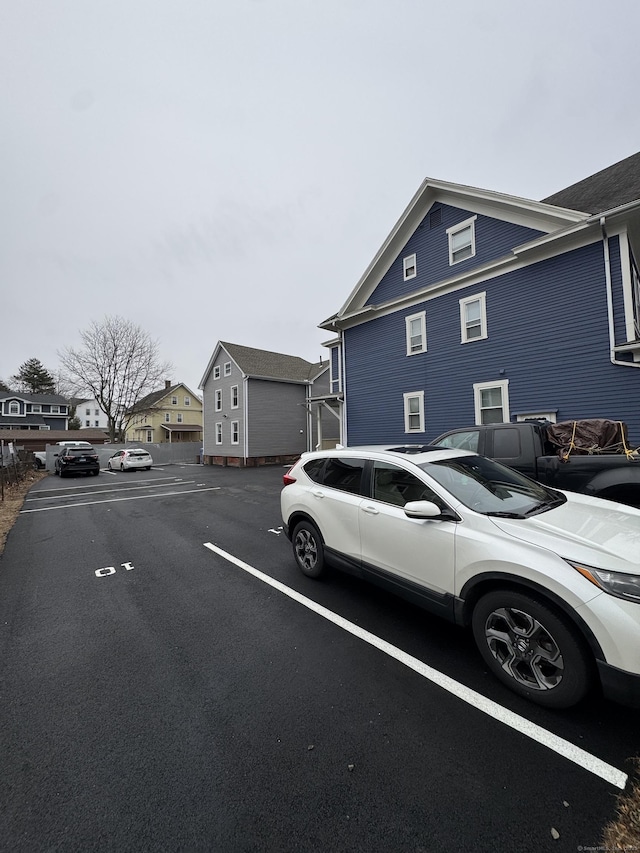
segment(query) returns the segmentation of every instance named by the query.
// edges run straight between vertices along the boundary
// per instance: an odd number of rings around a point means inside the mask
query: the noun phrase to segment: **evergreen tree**
[[[10,382],[14,384],[15,390],[25,393],[42,394],[56,394],[56,389],[55,380],[52,374],[47,371],[38,359],[32,358],[22,364],[17,374],[9,378]]]
[[[5,380],[0,379],[0,392],[7,392],[11,391],[11,389],[8,384],[3,381]]]

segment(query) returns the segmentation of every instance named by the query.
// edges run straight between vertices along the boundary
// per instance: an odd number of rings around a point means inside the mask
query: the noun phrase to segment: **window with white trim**
[[[477,383],[473,384],[474,392],[475,422],[478,425],[485,424],[506,423],[510,422],[508,390],[508,379],[491,382]]]
[[[230,387],[231,401],[231,408],[234,409],[238,408],[239,403],[238,400],[238,387],[239,386],[235,385]]]
[[[219,379],[221,374],[221,369],[219,365],[214,366],[213,374],[213,378],[215,379]]]
[[[171,401],[171,405],[176,405],[178,404],[178,400],[177,396],[172,396]]]
[[[190,406],[190,403],[191,401],[189,396],[185,396],[184,399],[184,406],[186,407]]]
[[[61,412],[61,407],[57,405],[52,404],[50,408],[50,412],[53,414],[60,414]]]
[[[222,411],[222,389],[216,389],[214,393],[214,407],[215,411]]]
[[[239,442],[239,421],[235,420],[236,421],[231,421],[231,444],[236,446]]]
[[[215,443],[218,445],[222,444],[222,422],[216,422],[215,427]]]
[[[39,404],[32,404],[32,408],[31,409],[32,413],[41,413],[41,405]]]
[[[13,415],[17,415],[20,414],[20,408],[19,403],[15,402],[11,402],[9,405],[9,414]]]
[[[449,265],[453,265],[470,257],[474,257],[476,252],[475,245],[475,222],[477,216],[472,217],[447,229],[446,232],[448,236],[449,246]]]
[[[224,376],[226,377],[231,375],[231,362],[228,362],[224,363]]]
[[[486,292],[459,299],[460,312],[461,334],[461,342],[464,343],[487,338],[486,296]]]
[[[406,352],[407,356],[425,352],[427,351],[426,329],[426,313],[423,311],[416,314],[405,317],[406,331]]]
[[[414,254],[407,256],[403,258],[403,278],[405,281],[416,277],[417,273],[416,254]]]
[[[169,413],[168,412],[164,414],[164,419],[165,423],[170,423],[171,418]]]
[[[178,412],[177,415],[177,423],[183,423],[183,413]]]
[[[403,394],[404,402],[405,433],[422,433],[425,431],[424,420],[424,390],[417,392],[411,392]]]
[[[153,434],[151,430],[147,430],[146,435],[146,441],[147,443],[151,443],[152,442]]]

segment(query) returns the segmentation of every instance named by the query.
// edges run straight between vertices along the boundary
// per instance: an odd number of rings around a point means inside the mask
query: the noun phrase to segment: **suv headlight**
[[[599,569],[569,560],[566,561],[588,580],[604,592],[620,598],[640,603],[640,575],[636,575]]]

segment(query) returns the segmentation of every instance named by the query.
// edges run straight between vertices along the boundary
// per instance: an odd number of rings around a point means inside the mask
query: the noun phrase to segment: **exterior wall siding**
[[[257,457],[299,454],[306,450],[307,436],[307,412],[304,404],[306,393],[306,386],[301,384],[252,379],[248,381],[248,400],[247,413],[249,434],[248,457]]]
[[[215,364],[220,366],[220,379],[213,379],[213,369],[207,380],[203,394],[204,416],[204,455],[244,457],[244,403],[245,385],[242,372],[231,359],[231,376],[224,377],[224,364],[230,361],[229,355],[222,350]],[[234,420],[239,422],[239,439],[238,444],[231,444],[231,424]],[[232,408],[231,387],[238,385],[238,408]],[[215,390],[222,390],[222,407],[220,411],[215,410]],[[215,426],[218,422],[222,423],[222,444],[215,444],[216,433]]]
[[[626,421],[632,441],[640,442],[640,370],[616,366],[610,363],[603,244],[599,242],[487,281],[483,284],[434,298],[416,306],[344,330],[347,392],[347,440],[350,445],[385,442],[413,443],[431,440],[446,430],[475,423],[473,383],[509,380],[510,413],[557,410],[557,420],[603,417]],[[459,298],[486,291],[488,339],[461,344]],[[425,395],[425,434],[406,434],[404,428],[403,393],[422,390]],[[406,357],[405,316],[426,310],[428,352]],[[618,264],[612,273],[620,291],[619,250]]]
[[[380,304],[436,283],[452,276],[469,270],[510,253],[512,248],[540,236],[542,232],[478,214],[475,224],[475,255],[450,267],[449,262],[449,245],[447,229],[473,216],[472,212],[440,204],[441,218],[440,224],[430,228],[430,212],[426,215],[401,252],[365,304]],[[416,253],[416,277],[407,281],[403,280],[403,257]]]

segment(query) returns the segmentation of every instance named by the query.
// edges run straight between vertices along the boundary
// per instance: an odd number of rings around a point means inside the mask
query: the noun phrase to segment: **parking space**
[[[632,712],[597,700],[566,714],[550,713],[512,695],[485,672],[466,634],[350,577],[335,575],[318,583],[297,572],[279,517],[280,469],[235,470],[193,465],[65,479],[50,476],[32,488],[1,562],[2,681],[9,687],[0,722],[5,748],[5,799],[11,806],[0,823],[7,849],[46,849],[39,841],[56,837],[66,848],[91,849],[99,838],[111,839],[102,849],[346,850],[493,849],[536,850],[596,846],[637,746]]]

